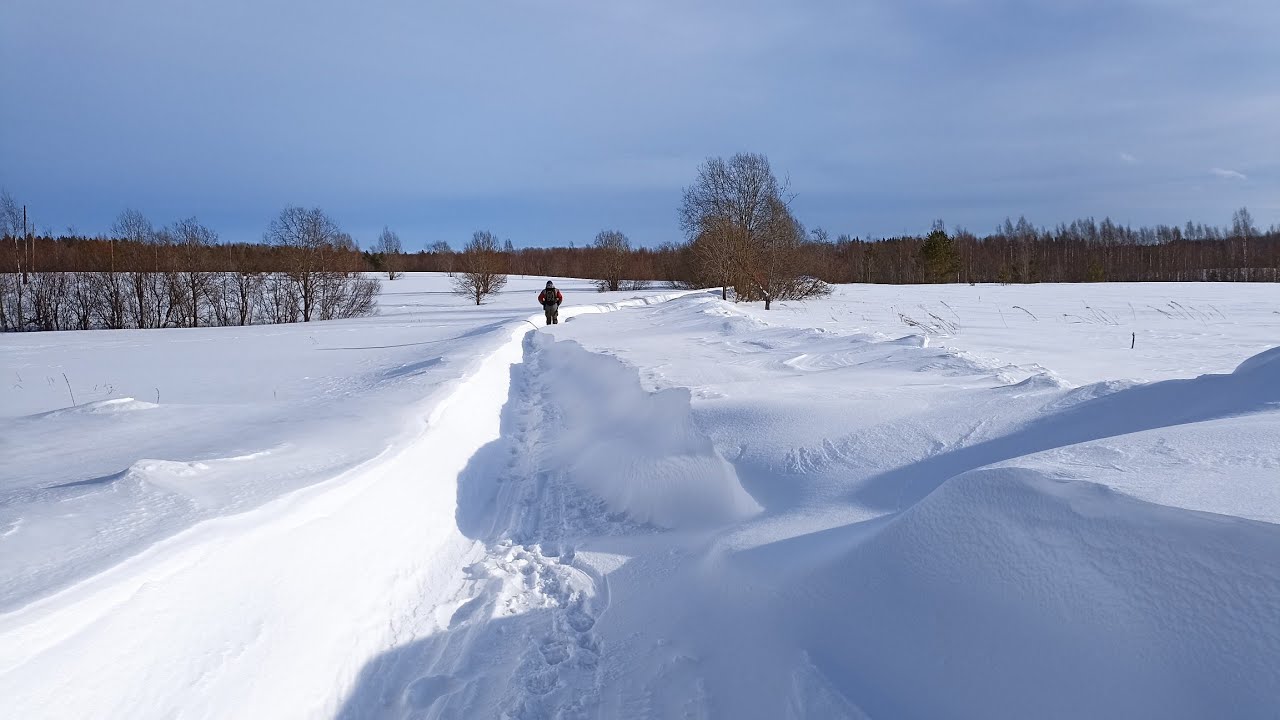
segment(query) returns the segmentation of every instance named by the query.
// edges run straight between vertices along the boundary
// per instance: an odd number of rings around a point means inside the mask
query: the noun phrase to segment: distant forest
[[[1238,209],[1227,227],[1203,225],[1133,227],[1087,218],[1044,229],[1023,218],[1010,219],[983,236],[935,222],[930,232],[916,236],[867,239],[806,229],[790,215],[763,156],[743,155],[726,162],[713,158],[700,171],[699,184],[686,191],[682,217],[688,239],[651,248],[633,247],[621,231],[602,231],[595,241],[581,247],[516,248],[482,232],[460,249],[440,241],[422,251],[403,253],[398,235],[386,229],[373,247],[363,250],[319,209],[288,208],[270,224],[261,243],[222,243],[215,232],[192,218],[158,228],[136,211],[123,212],[106,238],[24,232],[19,206],[5,193],[0,202],[0,331],[283,323],[356,316],[372,312],[379,282],[366,273],[377,272],[392,280],[405,271],[469,272],[482,264],[488,273],[594,279],[601,289],[630,289],[647,285],[678,287],[723,287],[741,300],[778,300],[822,294],[827,283],[990,283],[1195,281],[1280,282],[1280,228],[1257,229],[1247,209]],[[771,214],[751,233],[729,220],[713,195],[697,195],[698,187],[720,189],[715,171],[736,182],[742,173],[759,172],[774,186],[765,195]]]
[[[933,282],[985,283],[1203,281],[1238,282],[1280,282],[1280,227],[1260,231],[1247,222],[1248,210],[1240,210],[1235,225],[1222,227],[1188,223],[1184,226],[1131,227],[1087,218],[1049,228],[1036,227],[1022,217],[981,236],[962,229],[943,234],[950,247],[937,256],[925,252],[931,234],[867,240],[844,234],[833,237],[821,229],[814,230],[797,251],[804,271],[831,283],[871,283],[910,284]],[[287,249],[265,243],[208,245],[193,249],[164,236],[143,240],[102,237],[32,235],[28,240],[6,234],[0,244],[0,273],[13,274],[23,256],[27,272],[85,272],[154,270],[187,262],[209,271],[284,271],[289,265]],[[607,253],[589,245],[578,247],[513,248],[509,242],[499,251],[509,274],[597,279]],[[379,272],[392,264],[399,272],[457,271],[461,253],[440,241],[433,248],[391,256],[376,249],[360,251],[353,244],[336,250],[341,266]],[[655,248],[628,248],[624,275],[631,279],[683,284],[697,279],[690,243],[668,243]],[[940,274],[933,269],[939,265],[955,265]]]
[[[921,283],[1162,282],[1169,281],[1280,282],[1280,226],[1261,231],[1248,222],[1225,228],[1189,223],[1182,227],[1160,226],[1135,228],[1089,217],[1049,229],[1036,227],[1024,218],[1006,221],[991,233],[980,236],[962,229],[947,232],[940,221],[927,234],[867,240],[844,234],[833,237],[821,228],[811,231],[794,251],[803,273],[834,283],[916,284]],[[694,242],[666,243],[656,248],[628,248],[624,277],[680,285],[714,286],[720,284],[710,277],[701,277]],[[514,274],[602,278],[607,254],[594,246],[505,249],[508,271]],[[448,271],[457,269],[458,255],[443,247],[401,256],[401,269],[411,271]],[[378,253],[364,253],[372,269],[380,269]],[[1242,209],[1235,214],[1248,220],[1248,210]]]

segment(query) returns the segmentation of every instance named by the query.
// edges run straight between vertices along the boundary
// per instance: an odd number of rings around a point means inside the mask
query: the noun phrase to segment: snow
[[[671,387],[652,394],[643,389],[635,372],[615,359],[588,351],[572,341],[554,342],[536,334],[531,340],[539,365],[532,367],[539,383],[556,391],[556,404],[562,410],[554,432],[545,440],[540,468],[561,471],[570,482],[603,500],[609,511],[624,514],[632,520],[669,528],[719,525],[748,517],[761,509],[742,488],[732,466],[721,457],[712,444],[693,424],[689,390]]]
[[[1280,337],[1280,289],[1270,285],[841,286],[827,299],[762,307],[721,302],[712,292],[595,293],[585,281],[558,280],[567,297],[560,324],[544,329],[534,298],[545,278],[513,278],[507,292],[480,308],[447,293],[447,277],[416,274],[385,285],[377,317],[279,327],[7,335],[0,345],[0,698],[13,716],[242,717],[1271,717],[1280,702]]]

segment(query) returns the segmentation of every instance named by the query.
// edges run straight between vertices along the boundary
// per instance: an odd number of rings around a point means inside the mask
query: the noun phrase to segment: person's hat
[[[549,288],[553,287],[553,283],[552,281],[548,281],[546,284],[546,287]]]

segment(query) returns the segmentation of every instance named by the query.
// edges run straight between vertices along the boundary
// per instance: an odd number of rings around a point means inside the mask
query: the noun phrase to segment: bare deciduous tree
[[[751,271],[748,262],[761,233],[773,220],[773,215],[784,190],[773,174],[767,158],[762,154],[738,153],[725,162],[722,158],[708,158],[699,169],[696,182],[684,190],[680,216],[682,229],[697,246],[696,256],[702,266],[700,274],[722,284],[722,298],[727,298],[727,288],[731,283],[740,294],[749,293]]]
[[[500,251],[497,238],[489,231],[476,231],[459,256],[459,270],[453,280],[454,292],[474,300],[479,306],[485,297],[499,291],[507,282],[504,259]]]
[[[1241,247],[1241,254],[1240,265],[1246,280],[1250,278],[1250,255],[1249,250],[1250,240],[1258,235],[1257,230],[1254,226],[1252,216],[1247,207],[1242,207],[1233,214],[1231,235],[1239,240]]]
[[[249,325],[262,304],[266,275],[243,244],[228,248],[228,266],[231,271],[225,275],[223,286],[224,301],[227,309],[227,324]]]
[[[7,190],[0,190],[0,238],[12,238],[14,250],[13,255],[15,273],[11,285],[11,292],[6,294],[5,300],[12,300],[6,303],[9,307],[3,316],[6,326],[19,330],[24,330],[26,325],[25,312],[26,300],[24,296],[26,279],[22,263],[23,252],[20,243],[20,235],[24,232],[22,214],[16,202]]]
[[[123,241],[135,250],[153,241],[154,229],[150,221],[139,211],[132,209],[127,209],[118,216],[111,229],[112,243],[112,257],[114,261],[116,240]],[[126,280],[130,297],[129,311],[136,326],[140,328],[152,327],[149,309],[152,295],[149,291],[153,273],[148,273],[140,263],[131,268]]]
[[[732,231],[726,218],[709,218],[690,244],[690,248],[693,262],[692,273],[692,285],[699,287],[710,285],[720,285],[722,289],[722,300],[728,300],[728,289],[732,283],[739,264],[734,251]]]
[[[382,265],[382,269],[386,272],[388,280],[394,281],[401,276],[403,246],[398,235],[388,227],[384,228],[374,249],[379,256]]]
[[[353,265],[358,255],[355,244],[322,210],[292,206],[284,209],[269,226],[265,237],[266,241],[287,251],[289,269],[285,274],[294,286],[292,297],[296,299],[303,322],[372,313],[378,286],[377,280],[362,276]],[[289,307],[288,294],[276,294],[274,306],[278,311]]]
[[[341,231],[336,224],[318,208],[308,209],[297,206],[290,206],[281,211],[280,215],[270,223],[265,238],[268,243],[281,247],[288,255],[287,277],[294,284],[304,322],[312,319],[318,288],[321,258],[325,248],[333,246],[338,240]]]
[[[750,248],[747,260],[751,282],[744,299],[763,299],[767,311],[775,300],[798,300],[831,293],[829,286],[820,279],[802,272],[800,264],[807,237],[803,225],[793,216],[780,198],[774,198],[769,201],[773,206],[769,212],[769,221],[761,230]]]
[[[597,234],[592,244],[596,252],[597,272],[596,286],[600,292],[617,291],[622,288],[623,278],[631,248],[629,239],[621,231],[605,230]]]
[[[428,251],[442,261],[441,263],[447,272],[448,276],[453,277],[456,267],[456,256],[453,250],[447,241],[436,241],[429,246]]]
[[[177,222],[173,229],[173,235],[177,243],[181,260],[181,268],[177,274],[183,315],[183,324],[193,328],[199,325],[201,307],[209,293],[214,280],[214,274],[207,269],[206,250],[216,244],[218,240],[217,233],[200,223],[193,217]]]

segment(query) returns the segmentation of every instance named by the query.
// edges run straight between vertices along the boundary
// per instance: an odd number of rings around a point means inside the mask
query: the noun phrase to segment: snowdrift
[[[1091,483],[1065,482],[1021,468],[978,470],[953,479],[869,538],[793,581],[808,589],[784,615],[800,623],[795,629],[824,675],[872,717],[1209,717],[1228,711],[1234,717],[1265,717],[1274,712],[1280,678],[1280,535],[1271,524],[1144,503]]]
[[[1269,717],[1275,711],[1280,683],[1280,531],[1271,523],[1146,502],[1101,484],[1071,480],[1019,464],[1044,462],[1009,453],[1002,467],[978,468],[947,479],[928,495],[868,534],[850,526],[780,544],[806,546],[795,554],[814,559],[789,582],[806,590],[788,616],[839,621],[795,625],[796,639],[823,676],[872,717],[1210,717],[1229,709],[1232,717]],[[1269,410],[1280,401],[1280,347],[1245,360],[1234,372],[1129,387],[1072,404],[1009,439],[989,444],[1028,453],[1055,445],[1206,422]]]
[[[689,390],[677,387],[653,393],[643,390],[637,372],[613,357],[589,352],[573,341],[556,342],[546,335],[535,335],[540,382],[554,390],[553,401],[560,410],[562,424],[548,440],[545,467],[563,470],[576,485],[603,500],[612,512],[623,513],[635,521],[670,528],[707,527],[745,518],[759,511],[760,507],[742,487],[732,466],[715,450],[710,439],[696,428],[691,415]]]

